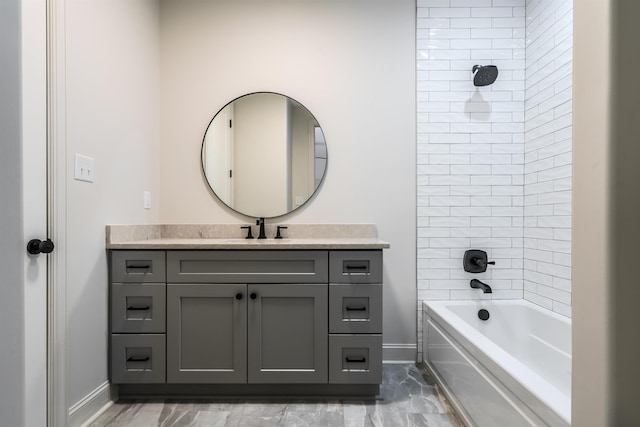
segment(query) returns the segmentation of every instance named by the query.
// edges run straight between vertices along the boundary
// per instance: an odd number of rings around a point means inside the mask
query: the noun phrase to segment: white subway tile
[[[481,195],[483,196],[487,196],[492,194],[492,186],[481,186],[473,185],[471,186],[455,186],[451,187],[450,191],[451,195],[460,196],[473,196],[471,195],[477,196]]]
[[[442,185],[465,186],[470,184],[470,177],[467,175],[437,175],[432,177],[431,178],[431,185],[437,186]]]
[[[450,195],[451,191],[449,186],[437,186],[431,185],[429,186],[418,186],[417,191],[418,196],[439,195]]]
[[[451,259],[450,249],[446,248],[427,248],[418,250],[418,258],[438,259],[442,258],[443,259]]]
[[[451,237],[469,238],[474,237],[487,237],[487,238],[492,236],[492,229],[487,227],[488,228],[482,228],[478,227],[468,228],[461,227],[457,228],[451,228]]]
[[[430,226],[435,227],[470,227],[470,217],[455,217],[447,216],[445,217],[433,217],[429,219]]]
[[[450,0],[450,7],[469,7],[471,8],[476,7],[488,7],[492,6],[492,0]]]
[[[475,7],[471,9],[471,16],[476,17],[513,17],[513,8],[509,7]]]
[[[445,227],[441,228],[433,227],[428,228],[423,228],[419,229],[418,236],[419,237],[429,238],[430,237],[450,237],[450,228]]]
[[[511,207],[505,206],[496,206],[492,208],[492,216],[511,216],[513,217],[522,216],[524,212],[524,206],[515,206]]]
[[[465,290],[470,288],[468,280],[461,279],[451,280],[447,280],[442,279],[438,280],[429,280],[429,288],[432,290]]]
[[[570,228],[566,228],[562,229],[558,228],[554,229],[553,238],[556,240],[561,240],[568,241],[570,242],[572,238],[572,231]]]
[[[476,217],[491,216],[491,207],[480,207],[476,206],[472,207],[461,207],[452,207],[450,212],[451,216],[461,216]],[[472,220],[472,226],[477,226],[473,222],[473,217]]]
[[[572,203],[566,203],[562,204],[557,204],[553,206],[553,215],[561,215],[570,216],[572,213]]]
[[[450,165],[450,173],[453,174],[468,175],[466,174],[483,175],[489,175],[491,172],[491,165],[478,165],[470,164],[468,165]],[[487,182],[480,182],[479,180],[474,184],[481,185],[488,185]]]
[[[571,280],[566,278],[554,277],[553,280],[553,287],[560,290],[567,292],[571,292]]]
[[[503,216],[501,217],[471,217],[470,223],[472,227],[508,227],[512,225],[511,217]]]
[[[418,296],[419,300],[450,300],[450,290],[440,290],[422,289],[418,289]]]
[[[552,310],[553,306],[553,302],[551,299],[547,298],[535,293],[525,291],[524,292],[524,298],[529,301],[535,304],[547,309]]]
[[[447,206],[451,207],[456,206],[470,206],[470,196],[429,196],[429,200],[430,206]]]
[[[496,46],[492,45],[492,40],[488,38],[486,39],[477,39],[456,39],[450,40],[450,49],[466,49],[470,50],[477,49],[489,49]]]
[[[450,19],[444,18],[417,18],[417,29],[431,29],[435,28],[444,29],[450,28]]]
[[[571,293],[567,292],[547,286],[541,285],[539,283],[537,290],[540,295],[548,298],[554,301],[569,305],[571,304]]]
[[[494,39],[503,38],[507,39],[518,38],[524,38],[522,37],[514,37],[514,30],[507,28],[502,28],[498,29],[471,29],[470,33],[468,38],[475,39]]]
[[[469,39],[472,33],[470,29],[444,29],[437,28],[433,29],[428,29],[428,37],[432,39]],[[486,31],[484,30],[472,30],[475,31]]]
[[[440,8],[436,7],[432,7],[429,12],[430,17],[435,18],[466,18],[471,16],[470,8],[456,7],[444,7]]]
[[[572,315],[572,309],[571,305],[565,304],[562,303],[557,301],[553,301],[553,305],[552,310],[557,313],[563,315],[567,317],[571,317]]]
[[[492,148],[490,144],[456,144],[450,146],[451,154],[487,154],[491,153],[491,148]]]

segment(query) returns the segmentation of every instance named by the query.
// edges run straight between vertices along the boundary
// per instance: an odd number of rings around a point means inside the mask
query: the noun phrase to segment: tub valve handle
[[[472,273],[481,273],[486,271],[488,265],[495,265],[495,261],[488,261],[488,257],[486,252],[482,250],[472,249],[466,251],[464,255],[463,262],[463,266],[465,271]]]

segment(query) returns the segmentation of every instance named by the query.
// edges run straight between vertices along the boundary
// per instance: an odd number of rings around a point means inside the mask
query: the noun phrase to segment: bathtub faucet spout
[[[484,293],[492,293],[492,290],[490,286],[476,279],[471,279],[470,284],[471,288],[481,289]]]

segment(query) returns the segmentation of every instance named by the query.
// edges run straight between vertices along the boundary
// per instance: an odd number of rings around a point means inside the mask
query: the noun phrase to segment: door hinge
[[[232,178],[232,170],[229,170],[229,177]]]
[[[230,118],[229,123],[229,128],[232,128],[232,121]]]

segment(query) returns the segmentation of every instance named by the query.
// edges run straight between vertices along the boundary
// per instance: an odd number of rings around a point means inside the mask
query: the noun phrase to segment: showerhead
[[[480,65],[473,65],[472,71],[474,74],[473,82],[475,86],[485,86],[493,84],[496,80],[498,75],[498,70],[497,66],[493,65],[488,65],[484,66]]]

